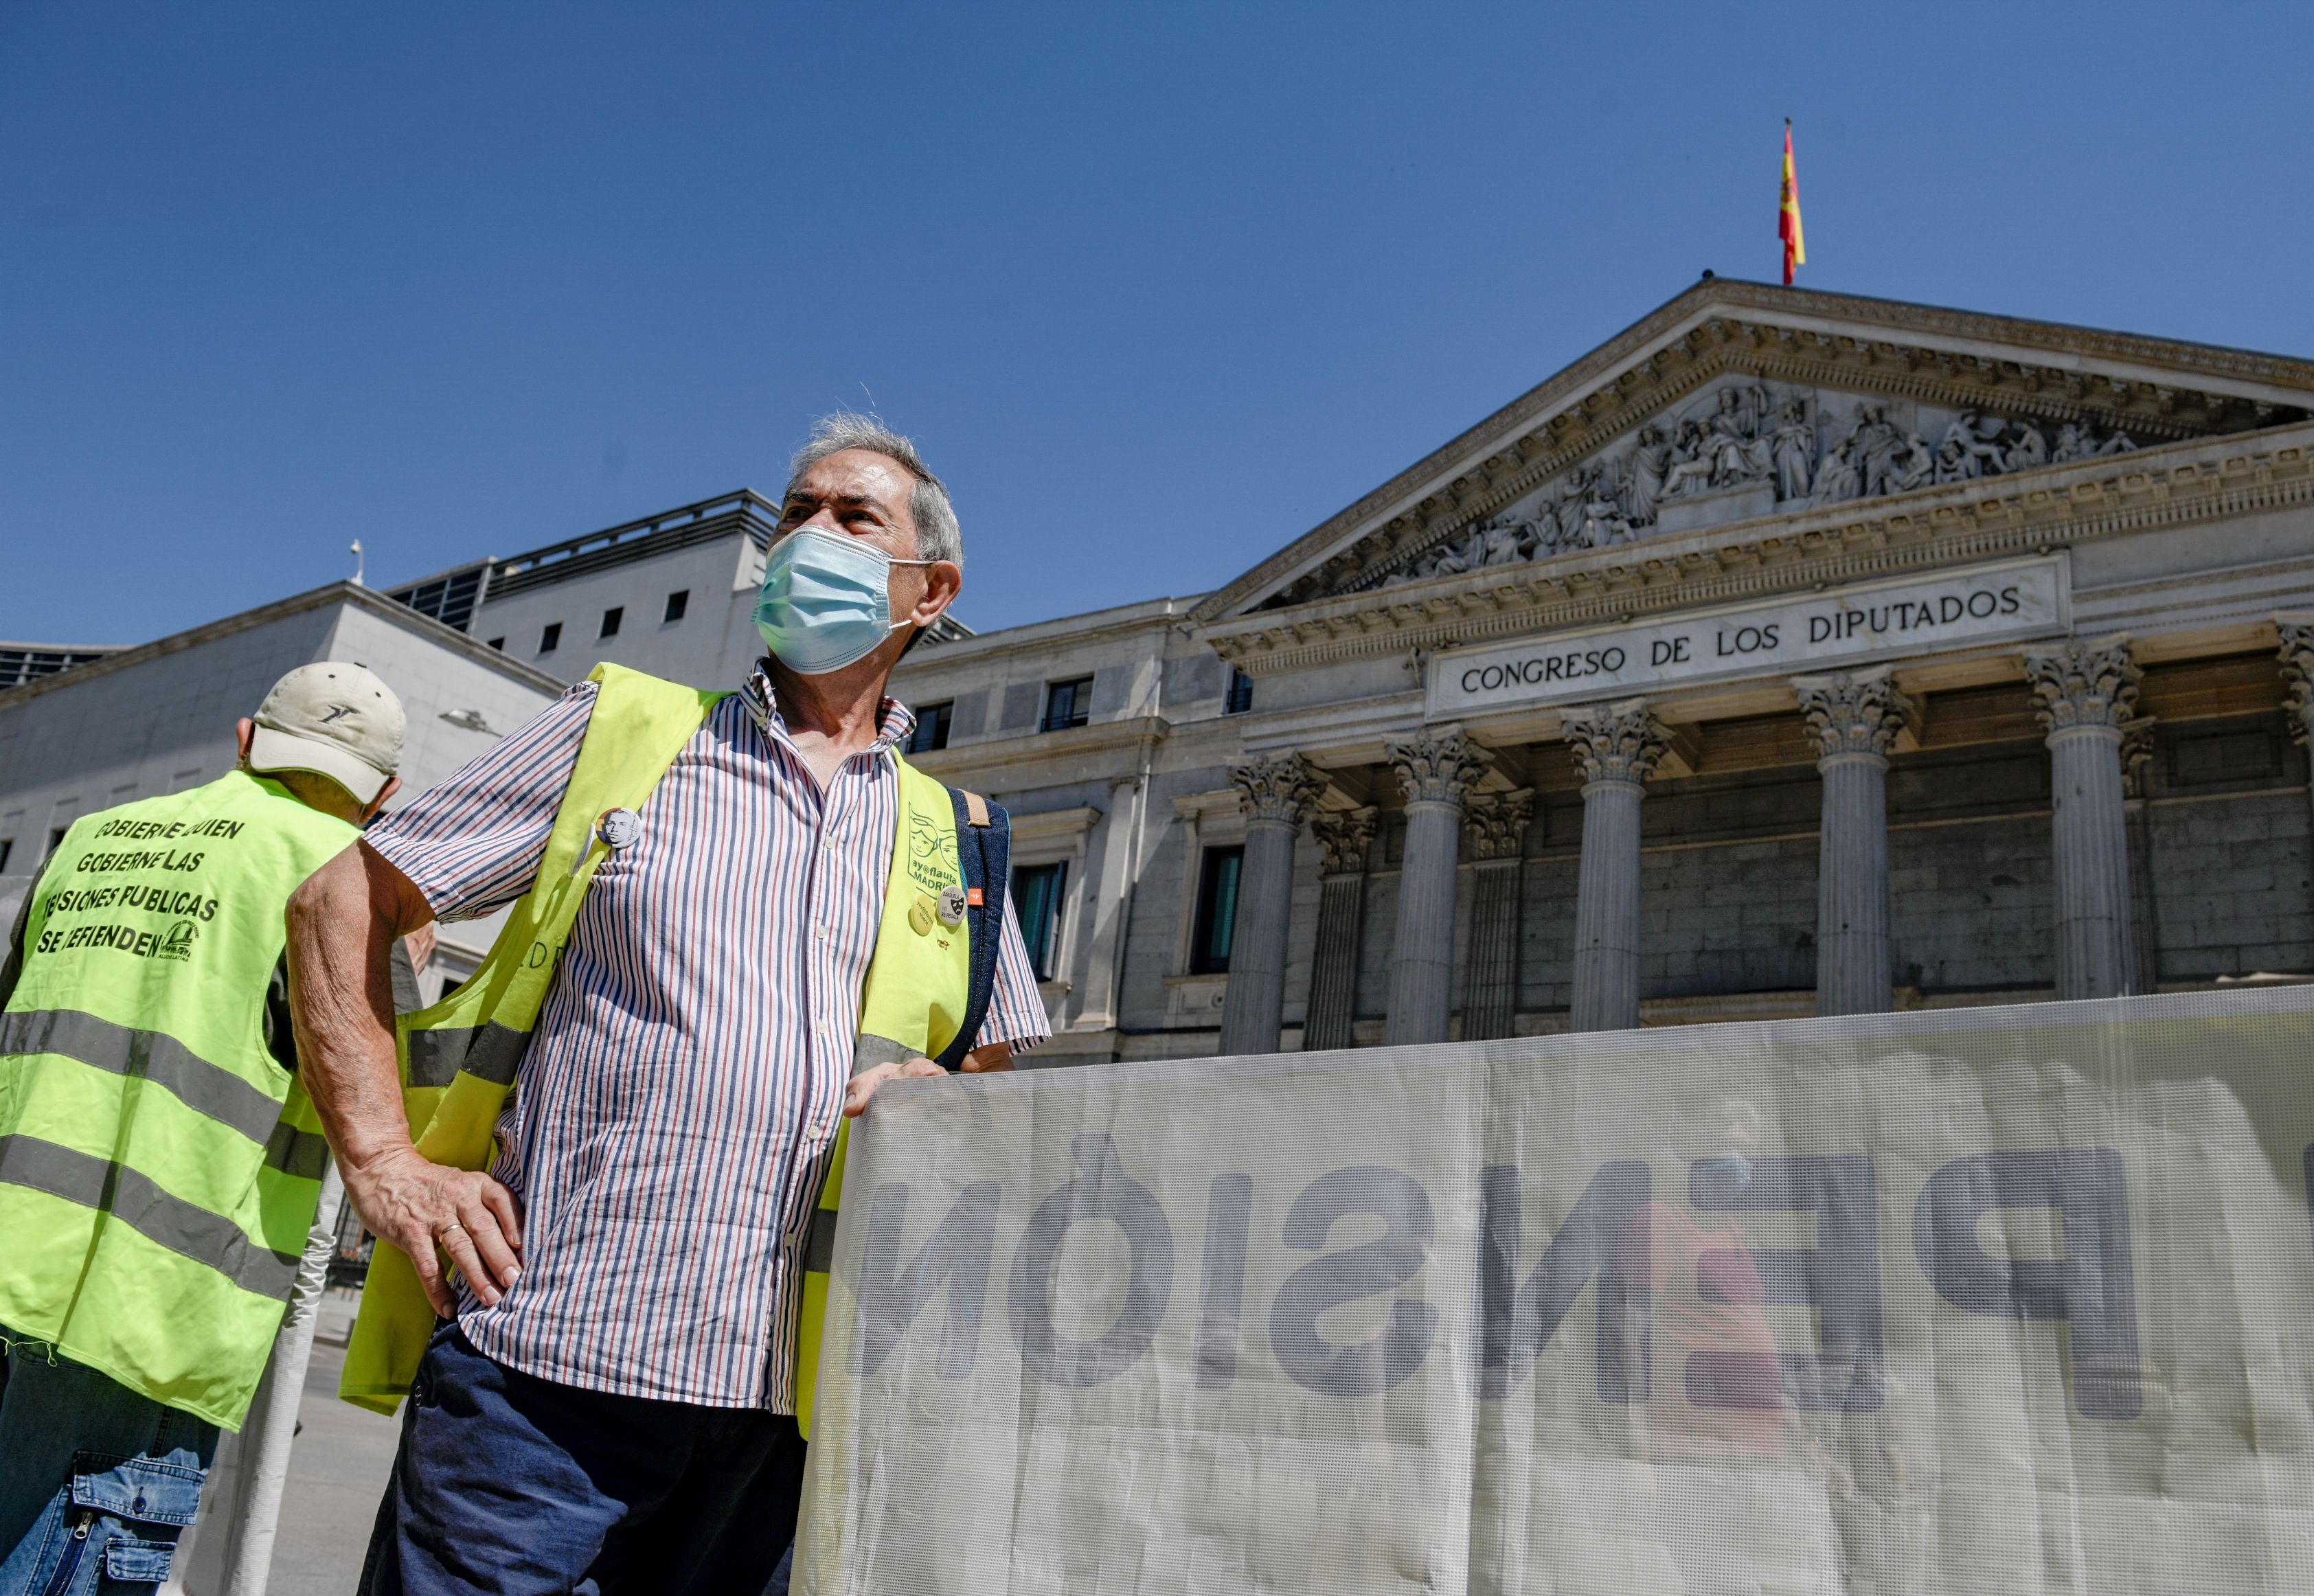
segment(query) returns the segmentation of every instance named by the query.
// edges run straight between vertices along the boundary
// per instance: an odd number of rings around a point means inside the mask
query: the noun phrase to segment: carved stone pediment
[[[2151,447],[2304,421],[2314,408],[2314,364],[2150,339],[1715,279],[1691,290],[1207,599],[1196,613],[1206,624],[1370,595],[1400,608],[1497,576],[1522,580],[1624,557],[1644,564],[1650,543],[1706,530],[1867,507],[1992,481],[2006,482]]]

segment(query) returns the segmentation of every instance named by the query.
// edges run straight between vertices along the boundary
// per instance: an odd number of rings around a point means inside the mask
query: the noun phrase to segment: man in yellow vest
[[[402,1443],[363,1583],[369,1592],[765,1591],[796,1520],[805,1445],[794,1417],[806,1237],[840,1122],[894,1076],[1001,1067],[1050,1030],[998,869],[976,883],[960,869],[960,834],[1001,827],[1001,810],[930,783],[899,756],[914,718],[883,690],[900,653],[946,611],[961,585],[961,540],[945,490],[908,441],[861,417],[825,420],[793,463],[755,617],[767,653],[731,694],[699,694],[606,666],[528,726],[384,823],[299,891],[290,911],[295,998],[306,1076],[357,1208],[382,1242],[349,1362],[349,1397],[389,1406],[414,1368]],[[490,962],[443,1004],[390,1027],[384,948],[418,924],[510,909]],[[448,1321],[412,1347],[382,1295],[397,1269]],[[491,1160],[490,1120],[518,1080]]]
[[[395,694],[363,666],[327,661],[290,671],[238,727],[239,766],[216,782],[84,816],[64,835],[22,907],[0,967],[0,1596],[149,1590],[166,1577],[179,1531],[192,1521],[220,1427],[238,1427],[261,1375],[312,1221],[327,1151],[298,1080],[281,970],[286,901],[313,871],[343,851],[395,789],[405,717]]]

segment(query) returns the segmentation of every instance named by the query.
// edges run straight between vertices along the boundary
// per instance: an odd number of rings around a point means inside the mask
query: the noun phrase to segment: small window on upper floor
[[[1200,879],[1193,924],[1190,967],[1191,974],[1224,974],[1229,970],[1240,876],[1243,852],[1241,846],[1206,848],[1200,862]]]
[[[559,645],[561,630],[561,622],[548,623],[543,630],[537,652],[543,655],[555,651]]]
[[[1047,732],[1080,727],[1087,724],[1094,677],[1085,676],[1047,683],[1046,713],[1040,728]]]
[[[487,646],[492,649],[503,652],[507,639],[503,636],[489,639]]]
[[[916,723],[904,751],[908,754],[943,749],[948,745],[952,719],[953,702],[942,702],[923,706],[916,710]]]
[[[620,631],[623,615],[623,606],[614,606],[605,610],[603,614],[597,639],[608,639],[617,636]]]
[[[5,872],[13,844],[13,838],[0,838],[0,873]]]
[[[1036,975],[1041,981],[1054,978],[1060,940],[1063,893],[1067,868],[1064,861],[1014,869],[1011,877],[1011,894],[1026,950]]]
[[[663,616],[663,623],[672,623],[683,621],[687,613],[688,592],[687,588],[671,593],[667,597]]]
[[[68,833],[69,825],[54,828],[50,831],[46,851],[43,858],[43,864],[49,858],[53,857]]]
[[[1250,675],[1241,669],[1233,668],[1224,703],[1224,713],[1238,714],[1247,712],[1251,708],[1253,697],[1253,682]]]

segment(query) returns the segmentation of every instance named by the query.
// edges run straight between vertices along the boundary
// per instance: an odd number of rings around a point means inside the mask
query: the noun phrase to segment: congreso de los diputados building
[[[1036,1063],[1259,1052],[2071,998],[2314,979],[2314,822],[2306,746],[2314,692],[2314,362],[2131,334],[1708,278],[1418,462],[1378,462],[1373,489],[1217,589],[976,635],[959,624],[909,656],[895,687],[921,714],[912,758],[1011,810],[1019,905],[1056,1028]],[[703,684],[728,684],[752,653],[751,604],[774,507],[745,491],[385,590],[330,587],[137,648],[76,639],[0,700],[0,881],[84,808],[214,774],[231,762],[229,701],[302,657],[363,657],[412,700],[416,782],[422,787],[605,657]],[[222,683],[216,727],[185,708],[199,682]],[[119,727],[139,714],[172,720],[127,741]],[[480,949],[453,931],[450,974]]]

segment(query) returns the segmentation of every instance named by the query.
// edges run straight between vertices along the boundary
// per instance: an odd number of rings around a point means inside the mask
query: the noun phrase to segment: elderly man
[[[409,1256],[446,1323],[425,1348],[364,1584],[374,1592],[761,1591],[792,1537],[803,1468],[793,1385],[802,1239],[841,1112],[857,1114],[883,1079],[941,1072],[924,1057],[887,1057],[853,1073],[865,984],[872,1000],[886,944],[961,923],[965,891],[947,886],[895,920],[895,829],[915,778],[896,758],[914,718],[883,692],[900,654],[948,608],[961,586],[959,532],[944,489],[908,441],[861,417],[826,419],[794,461],[756,617],[769,651],[738,690],[711,707],[642,802],[605,812],[575,853],[555,822],[619,678],[586,683],[324,867],[290,905],[295,1010],[315,1103],[365,1223]],[[383,949],[422,922],[487,913],[562,878],[594,867],[530,1038],[489,1175],[430,1163],[413,1144],[400,1091]],[[980,911],[999,931],[986,1019],[950,1045],[967,1069],[1001,1069],[1049,1028],[1001,881]]]
[[[405,711],[387,684],[358,664],[323,661],[289,671],[237,729],[238,766],[218,780],[81,817],[58,842],[0,957],[0,1594],[150,1591],[168,1578],[180,1528],[191,1521],[221,1427],[239,1428],[267,1363],[315,1211],[325,1154],[299,1080],[281,973],[286,900],[348,845],[397,788]]]

